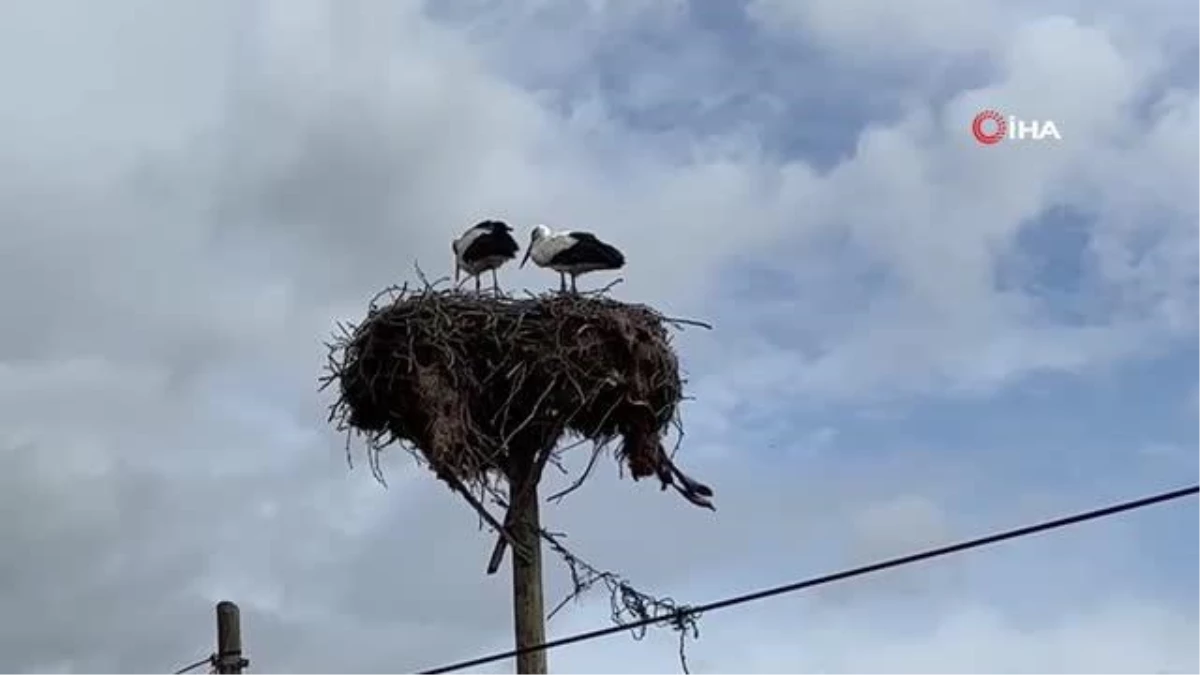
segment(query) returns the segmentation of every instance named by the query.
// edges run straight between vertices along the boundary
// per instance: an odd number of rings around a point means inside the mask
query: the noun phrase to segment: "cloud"
[[[839,55],[874,54],[855,58],[876,59],[921,56],[945,52],[964,53],[985,50],[1003,40],[1007,28],[1013,24],[1013,17],[996,4],[966,6],[947,0],[925,0],[916,4],[901,6],[882,6],[868,2],[843,3],[820,1],[799,6],[778,0],[752,0],[747,7],[748,14],[766,29],[800,32],[807,38],[817,41],[823,47],[838,51]]]
[[[545,513],[583,555],[649,589],[690,600],[827,570],[1005,522],[1011,507],[1049,496],[1073,506],[1099,494],[1018,485],[997,496],[992,478],[1033,457],[1115,488],[1113,474],[1088,474],[1070,454],[1038,456],[1024,436],[991,453],[962,451],[947,424],[863,440],[935,399],[992,401],[1042,372],[1079,377],[1169,352],[1196,335],[1197,93],[1193,82],[1174,79],[1185,50],[1161,2],[1135,16],[1106,5],[963,9],[933,2],[925,13],[816,3],[800,9],[760,0],[722,24],[690,3],[443,3],[434,8],[354,2],[201,3],[171,9],[135,2],[0,5],[0,71],[16,104],[0,109],[0,303],[7,309],[0,347],[1,603],[22,621],[0,628],[1,666],[16,671],[159,671],[200,657],[211,642],[211,603],[226,597],[239,601],[254,670],[390,671],[421,667],[508,643],[507,580],[481,574],[491,542],[465,507],[399,451],[385,458],[389,490],[346,468],[342,440],[326,428],[316,380],[334,319],[356,319],[378,287],[412,278],[414,260],[434,277],[449,272],[448,240],[474,219],[497,215],[524,229],[536,222],[597,229],[629,254],[619,295],[716,322],[716,332],[688,332],[678,342],[696,394],[681,463],[717,488],[719,514],[701,513],[652,485],[622,483],[608,460],[584,489]],[[1115,534],[1066,550],[1122,595],[1096,604],[1065,596],[1034,626],[1004,598],[987,596],[997,569],[1011,585],[1040,574],[1041,598],[1080,570],[1031,563],[898,576],[811,596],[812,618],[781,605],[706,621],[695,667],[707,669],[1194,669],[1195,607],[1156,597],[1134,574],[1195,553]],[[1061,123],[1061,144],[979,148],[966,133],[970,118],[984,105]],[[645,643],[599,642],[551,659],[565,670],[673,668],[669,634]],[[1190,447],[1193,434],[1128,412],[1135,448]],[[601,623],[600,597],[572,608],[553,631]],[[1077,220],[1078,240],[1029,243],[1030,233],[1056,232],[1067,213]],[[1071,279],[1037,276],[1042,262],[1073,256],[1081,261]],[[554,284],[537,270],[502,270],[509,288]],[[980,68],[921,70],[922,62],[963,58]],[[868,621],[906,606],[910,624]],[[1004,407],[970,418],[1000,425]],[[1072,415],[1069,395],[1047,403]]]

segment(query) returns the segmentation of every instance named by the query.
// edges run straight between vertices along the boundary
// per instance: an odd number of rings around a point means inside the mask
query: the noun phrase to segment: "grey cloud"
[[[734,137],[696,141],[683,161],[650,135],[629,135],[597,99],[593,110],[559,118],[529,93],[496,78],[461,33],[401,9],[343,19],[341,38],[327,31],[325,3],[263,3],[259,33],[235,34],[248,19],[238,3],[73,5],[7,4],[0,7],[1,76],[14,84],[0,118],[1,301],[6,327],[0,338],[0,541],[0,599],[16,622],[0,622],[2,666],[14,670],[163,671],[210,649],[212,602],[227,596],[241,603],[255,671],[390,671],[426,666],[507,641],[506,580],[481,575],[491,536],[476,532],[468,509],[399,453],[387,459],[390,490],[376,487],[365,468],[347,473],[340,439],[324,428],[316,385],[323,336],[334,318],[355,318],[376,288],[408,277],[415,258],[434,276],[449,269],[448,238],[473,218],[496,213],[515,222],[592,226],[631,249],[627,295],[705,312],[708,286],[735,252],[752,253],[777,243],[783,227],[804,235],[833,200],[863,201],[864,186],[906,164],[883,164],[838,194],[802,163],[779,169]],[[699,405],[693,412],[713,434],[690,439],[682,462],[718,488],[721,512],[715,519],[646,484],[618,483],[609,460],[593,483],[545,517],[572,533],[572,545],[602,566],[617,568],[647,590],[680,588],[682,576],[726,573],[809,552],[868,503],[889,498],[893,470],[823,484],[756,461],[758,448],[737,448],[723,407]],[[773,392],[726,352],[724,369],[705,365],[714,392],[746,400]],[[687,343],[692,361],[731,341],[732,331]],[[655,269],[649,257],[682,237],[688,241],[669,269]],[[536,272],[506,272],[510,286],[544,284]],[[585,604],[569,615],[590,626],[605,617]],[[787,359],[758,365],[805,366]]]

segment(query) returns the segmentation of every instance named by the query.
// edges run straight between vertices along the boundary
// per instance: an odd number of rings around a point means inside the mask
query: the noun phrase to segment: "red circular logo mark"
[[[992,109],[987,109],[976,115],[972,121],[971,128],[974,137],[980,144],[993,145],[1001,141],[1007,135],[1007,122],[1000,113]],[[990,132],[986,127],[991,127]]]

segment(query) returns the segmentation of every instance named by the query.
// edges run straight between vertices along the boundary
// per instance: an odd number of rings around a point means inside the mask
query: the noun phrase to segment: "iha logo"
[[[1024,120],[1013,116],[1005,116],[993,109],[986,109],[977,114],[972,121],[971,130],[976,140],[983,145],[994,145],[1003,140],[1032,140],[1041,141],[1049,139],[1063,140],[1053,121]]]

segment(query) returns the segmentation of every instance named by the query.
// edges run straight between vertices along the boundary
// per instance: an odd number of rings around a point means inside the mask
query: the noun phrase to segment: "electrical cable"
[[[723,599],[703,605],[684,608],[675,613],[580,633],[523,648],[501,652],[424,671],[420,671],[421,675],[430,675],[455,671],[517,656],[542,649],[546,650],[670,621],[678,621],[682,618],[798,591],[917,562],[948,555],[1005,541],[1103,518],[1194,495],[1200,492],[1200,484],[1165,492],[985,536],[792,583]]]

